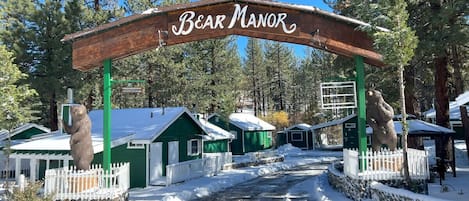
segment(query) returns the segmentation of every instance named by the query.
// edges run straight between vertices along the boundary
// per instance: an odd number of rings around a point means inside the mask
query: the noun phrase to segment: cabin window
[[[192,139],[188,141],[187,144],[188,147],[187,148],[188,153],[186,153],[190,156],[192,156],[199,155],[201,152],[201,141],[197,139]]]
[[[292,132],[291,135],[292,141],[303,141],[303,134],[300,132]]]
[[[268,138],[272,139],[272,134],[273,136],[272,132],[268,132],[267,135]]]
[[[138,143],[128,142],[127,145],[127,149],[144,149],[144,144],[140,143]]]
[[[234,135],[234,136],[233,140],[237,139],[237,131],[231,130],[230,133]]]

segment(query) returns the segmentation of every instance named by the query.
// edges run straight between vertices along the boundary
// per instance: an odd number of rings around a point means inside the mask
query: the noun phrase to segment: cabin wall
[[[259,151],[271,148],[272,146],[272,137],[273,136],[269,135],[269,131],[245,131],[244,134],[244,143],[245,153]]]
[[[127,143],[122,145],[115,147],[111,149],[111,163],[119,163],[130,162],[130,188],[139,187],[146,187],[146,162],[146,153],[149,145],[146,145],[142,148],[138,149],[134,148],[128,148]],[[101,152],[95,154],[92,164],[102,164],[103,160],[103,153]]]
[[[210,141],[204,141],[204,153],[216,153],[225,152],[229,152],[229,146],[228,148],[229,141],[226,139],[222,140]]]
[[[201,135],[203,134],[203,130],[199,127],[187,113],[184,113],[165,130],[160,136],[156,138],[153,142],[162,142],[163,147],[163,151],[162,158],[163,163],[162,167],[166,167],[168,164],[168,155],[172,153],[168,153],[168,146],[169,142],[178,141],[179,162],[197,159],[202,158],[202,152],[197,155],[188,155],[188,141],[192,139],[202,139]],[[166,174],[166,168],[163,168],[163,176],[167,175]],[[201,151],[203,148],[201,146]]]

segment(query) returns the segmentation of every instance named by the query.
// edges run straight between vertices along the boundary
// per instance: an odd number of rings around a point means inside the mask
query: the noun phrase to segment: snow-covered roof
[[[38,129],[44,131],[44,133],[50,133],[50,129],[40,125],[33,123],[26,123],[12,130],[10,137],[12,137],[29,129],[34,127]],[[0,141],[2,141],[8,138],[8,131],[6,130],[1,130],[0,133]]]
[[[356,116],[356,114],[352,114],[343,118],[334,120],[332,121],[322,123],[314,125],[311,126],[311,130],[314,130],[327,127],[332,126],[338,125],[344,123],[344,122],[349,120]]]
[[[37,150],[58,151],[66,151],[70,150],[70,146],[69,142],[70,138],[70,135],[64,134],[57,132],[56,134],[52,135],[49,137],[36,140],[34,140],[15,145],[10,148],[13,150]],[[102,151],[103,149],[103,139],[92,136],[92,141],[93,149],[94,153],[98,153]]]
[[[275,127],[259,118],[258,118],[253,115],[244,113],[232,113],[229,117],[231,123],[240,128],[243,130],[249,131],[264,130],[275,130]]]
[[[308,124],[304,123],[299,123],[301,124],[297,124],[289,127],[285,130],[290,130],[294,128],[300,128],[302,130],[310,130],[312,126]]]
[[[123,109],[118,109],[112,110],[111,119],[111,135],[113,140],[119,138],[134,134],[133,141],[145,141],[149,143],[155,139],[179,117],[184,113],[186,113],[192,118],[193,118],[190,112],[184,107],[167,107],[165,108],[145,108]],[[92,130],[93,135],[102,136],[103,128],[103,110],[96,110],[89,113],[90,118],[93,123]],[[197,124],[197,120],[194,120]]]
[[[231,139],[235,138],[235,136],[231,133],[211,123],[204,119],[199,119],[199,121],[203,128],[207,133],[207,135],[204,139],[211,140]]]
[[[8,137],[8,133],[10,132],[6,131],[8,130],[2,129],[0,131],[0,141],[2,141]]]
[[[459,107],[468,103],[469,103],[469,91],[467,91],[462,94],[461,94],[457,97],[456,97],[455,101],[451,101],[449,104],[449,115],[450,119],[454,120],[458,120],[461,119],[460,111]],[[432,109],[428,110],[423,113],[426,118],[432,119],[436,118],[436,111],[433,107]],[[468,110],[469,112],[469,108],[467,105],[466,107]]]
[[[12,132],[12,136],[16,135],[17,134],[27,130],[34,127],[40,130],[44,131],[44,133],[49,133],[50,131],[50,129],[45,127],[44,126],[33,123],[27,123],[15,128]]]
[[[185,107],[168,107],[166,108],[147,108],[125,109],[120,109],[112,110],[111,119],[111,146],[113,147],[132,141],[140,143],[149,143],[159,136],[167,128],[181,115],[186,112],[192,119],[193,117]],[[69,150],[69,135],[62,134],[29,142],[12,147],[12,149],[19,150]],[[89,116],[92,122],[92,140],[95,153],[102,151],[103,135],[103,110],[94,110],[89,113]],[[197,120],[194,119],[194,122],[200,125]]]
[[[450,129],[420,120],[414,119],[416,120],[407,120],[408,126],[408,131],[409,135],[431,135],[454,134],[455,132],[454,130]],[[402,125],[401,121],[394,121],[394,125],[396,133],[400,135],[401,133],[402,135]],[[368,134],[372,134],[373,130],[370,126],[366,128],[366,133]]]

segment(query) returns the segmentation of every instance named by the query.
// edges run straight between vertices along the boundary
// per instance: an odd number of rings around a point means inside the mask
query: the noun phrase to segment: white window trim
[[[190,156],[195,156],[199,155],[202,151],[201,150],[202,145],[201,140],[197,139],[192,139],[187,141],[187,155]],[[192,153],[192,142],[193,142],[196,141],[197,143],[197,153]]]
[[[301,132],[291,132],[291,141],[294,142],[303,141],[303,133]],[[293,137],[295,135],[299,135],[302,136],[298,139],[297,139]]]
[[[228,131],[235,136],[234,137],[233,140],[236,140],[237,138],[237,133],[238,135],[237,131],[233,130]]]
[[[127,149],[143,149],[145,148],[145,144],[141,143],[136,143],[128,142],[127,145]]]

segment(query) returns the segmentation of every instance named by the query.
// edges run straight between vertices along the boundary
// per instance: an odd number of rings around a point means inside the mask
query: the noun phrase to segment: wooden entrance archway
[[[73,52],[73,68],[82,71],[104,66],[104,144],[103,165],[105,169],[109,169],[110,159],[110,143],[111,79],[110,75],[111,61],[159,47],[231,35],[239,35],[305,45],[337,54],[355,58],[357,73],[358,115],[359,145],[360,150],[366,150],[365,115],[364,62],[379,67],[384,67],[381,54],[373,50],[373,42],[366,33],[356,29],[361,25],[368,25],[360,21],[321,10],[313,7],[258,0],[205,0],[188,4],[172,6],[148,10],[141,14],[134,15],[88,30],[66,35],[62,41],[72,42]]]

